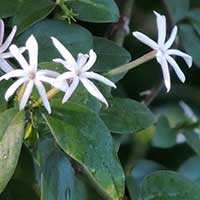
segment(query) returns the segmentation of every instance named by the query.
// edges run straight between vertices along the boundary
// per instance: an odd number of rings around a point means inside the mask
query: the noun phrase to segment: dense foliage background
[[[180,83],[174,75],[172,89],[168,94],[163,84],[161,70],[159,64],[154,60],[140,66],[124,74],[109,78],[117,83],[118,89],[113,91],[102,85],[98,85],[110,104],[107,110],[81,86],[77,90],[68,103],[61,105],[60,100],[63,95],[58,94],[51,102],[52,114],[48,115],[42,107],[35,109],[31,109],[31,102],[39,97],[35,92],[26,111],[19,112],[15,98],[6,103],[4,99],[4,94],[11,82],[0,82],[0,200],[103,200],[200,200],[200,131],[199,127],[200,83],[199,75],[200,59],[200,2],[196,0],[108,0],[67,0],[63,1],[43,0],[0,0],[0,16],[5,22],[8,34],[14,24],[19,28],[14,43],[22,47],[31,33],[36,37],[39,44],[39,68],[53,69],[62,72],[63,68],[53,63],[52,59],[59,56],[50,39],[51,35],[57,37],[72,53],[76,57],[79,52],[88,53],[89,49],[93,48],[97,54],[98,58],[93,71],[104,74],[110,70],[142,56],[150,50],[134,38],[130,32],[138,30],[156,39],[156,20],[151,11],[155,10],[167,16],[169,34],[176,23],[179,30],[176,42],[177,48],[182,49],[193,57],[194,63],[192,68],[188,69],[182,61],[178,61],[187,78],[186,84]],[[17,67],[16,61],[11,59],[12,66]]]

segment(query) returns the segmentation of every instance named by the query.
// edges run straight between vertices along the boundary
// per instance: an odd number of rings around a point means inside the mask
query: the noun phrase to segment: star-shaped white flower
[[[13,57],[13,55],[9,52],[5,52],[11,44],[17,30],[17,28],[18,27],[14,26],[11,32],[5,41],[3,42],[4,39],[5,27],[3,20],[0,19],[0,69],[7,73],[8,72],[13,70],[13,69],[10,65],[5,59],[7,59]],[[24,48],[20,48],[20,52],[21,50],[22,52],[26,49]]]
[[[112,87],[116,88],[115,84],[106,78],[96,73],[92,72],[93,71],[88,72],[94,64],[96,60],[97,56],[95,52],[91,49],[89,52],[89,55],[80,53],[78,55],[77,61],[75,61],[75,60],[71,54],[56,38],[52,37],[52,39],[53,43],[64,59],[53,59],[53,61],[57,63],[61,63],[68,71],[64,73],[57,78],[57,81],[61,81],[66,80],[70,81],[71,83],[68,90],[66,92],[64,97],[61,103],[65,103],[71,96],[77,87],[79,83],[80,82],[81,82],[91,95],[92,95],[104,103],[108,106],[108,104],[105,98],[94,84],[93,82],[88,79],[94,79],[100,81],[109,86]]]
[[[154,11],[155,16],[156,14],[157,22],[158,37],[158,41],[157,43],[151,39],[147,36],[139,32],[133,32],[133,34],[136,38],[156,51],[157,51],[156,58],[158,62],[161,66],[164,79],[164,82],[168,92],[170,91],[171,85],[170,74],[169,70],[168,63],[172,66],[180,80],[183,82],[185,81],[185,76],[181,70],[177,63],[172,56],[174,56],[173,55],[182,57],[190,68],[192,65],[192,58],[191,56],[180,51],[176,49],[168,49],[171,47],[175,40],[177,33],[177,26],[174,27],[168,40],[166,42],[166,19],[164,15],[160,15],[160,14]]]
[[[31,35],[26,42],[26,49],[28,50],[29,58],[29,63],[27,62],[21,53],[19,48],[15,45],[11,45],[10,47],[10,51],[15,58],[19,63],[23,69],[19,69],[13,70],[4,75],[0,78],[0,81],[4,79],[9,80],[7,79],[14,78],[18,78],[18,80],[13,83],[8,89],[5,94],[5,98],[7,102],[10,96],[11,97],[22,84],[25,84],[25,89],[19,105],[20,110],[24,109],[31,94],[34,86],[35,85],[38,91],[42,101],[45,107],[50,114],[51,110],[49,102],[47,97],[45,88],[42,82],[45,82],[50,84],[53,85],[57,76],[61,74],[58,73],[50,70],[38,70],[38,44],[34,36],[32,35]],[[61,90],[65,91],[68,87],[68,85],[60,84],[62,86]]]

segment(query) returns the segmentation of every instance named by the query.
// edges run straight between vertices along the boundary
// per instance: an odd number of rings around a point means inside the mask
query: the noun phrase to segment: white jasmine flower
[[[71,96],[77,87],[79,83],[80,82],[81,82],[91,95],[92,95],[104,103],[108,106],[108,104],[105,98],[94,84],[93,82],[88,79],[94,79],[100,81],[109,86],[112,87],[116,88],[115,84],[106,78],[98,74],[91,71],[88,72],[94,64],[96,60],[97,56],[95,52],[92,50],[89,51],[89,55],[80,53],[78,55],[77,61],[75,61],[75,60],[71,54],[56,38],[52,37],[52,39],[53,43],[64,59],[53,59],[53,61],[57,63],[61,63],[68,71],[64,73],[57,78],[57,81],[69,80],[71,83],[68,90],[66,92],[64,97],[61,103],[65,103]]]
[[[55,80],[55,79],[59,74],[59,73],[49,70],[38,70],[38,44],[34,36],[32,35],[31,35],[26,42],[26,49],[28,50],[29,58],[29,63],[27,62],[21,53],[19,48],[15,45],[11,45],[10,47],[10,51],[15,58],[19,63],[20,64],[22,69],[19,69],[13,70],[4,75],[0,78],[0,81],[4,79],[9,80],[7,79],[14,78],[18,78],[18,80],[13,83],[8,89],[5,94],[5,98],[7,102],[10,96],[11,97],[22,84],[25,84],[25,89],[19,105],[20,110],[24,109],[31,94],[34,86],[36,86],[42,101],[45,107],[50,114],[51,110],[49,102],[47,97],[45,88],[42,82],[45,82],[51,84],[52,86]],[[67,88],[66,86],[65,89],[63,84],[62,83],[62,88],[65,92]]]
[[[0,69],[7,73],[8,72],[13,70],[13,69],[10,65],[5,59],[13,57],[13,55],[9,52],[5,52],[11,44],[17,30],[17,28],[18,27],[14,26],[10,34],[7,39],[3,42],[4,38],[5,26],[3,20],[0,19]],[[25,49],[26,48],[22,48],[19,50],[23,52]]]
[[[166,42],[166,20],[165,16],[161,15],[158,13],[154,11],[155,16],[156,14],[157,22],[158,37],[158,41],[157,43],[151,39],[147,36],[139,32],[133,32],[133,34],[136,38],[156,51],[157,51],[156,58],[158,62],[161,66],[164,79],[164,82],[167,89],[167,92],[169,92],[171,85],[170,74],[169,70],[168,63],[172,66],[175,72],[181,81],[184,82],[185,80],[185,76],[181,70],[177,63],[172,56],[174,56],[173,55],[182,57],[190,68],[192,65],[192,58],[191,56],[180,51],[176,49],[170,49],[170,48],[174,42],[177,34],[177,26],[174,27],[168,40]]]

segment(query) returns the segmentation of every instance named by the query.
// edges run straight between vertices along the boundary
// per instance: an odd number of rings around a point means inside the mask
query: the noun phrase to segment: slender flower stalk
[[[105,98],[94,84],[93,82],[88,79],[92,79],[100,81],[108,86],[116,88],[115,84],[106,78],[98,74],[91,71],[88,72],[92,67],[96,61],[97,56],[95,52],[92,50],[89,51],[89,55],[80,53],[78,55],[77,61],[75,61],[75,60],[71,54],[56,38],[52,37],[52,39],[53,43],[64,59],[64,60],[59,58],[53,59],[54,62],[62,64],[68,71],[58,76],[54,85],[55,85],[56,88],[56,81],[60,82],[64,80],[71,82],[69,88],[66,92],[62,101],[62,103],[64,103],[68,101],[68,100],[71,96],[78,86],[80,82],[82,83],[89,93],[104,103],[108,106],[108,104]]]

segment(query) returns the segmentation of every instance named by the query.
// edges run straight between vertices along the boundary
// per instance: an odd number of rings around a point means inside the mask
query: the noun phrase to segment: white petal
[[[5,28],[5,27],[4,23],[2,19],[0,19],[0,47],[2,45],[4,36]]]
[[[155,11],[154,12],[155,16],[156,15],[157,24],[158,36],[158,42],[159,46],[163,46],[166,38],[166,19],[164,15],[161,15]]]
[[[72,55],[63,44],[54,37],[51,37],[51,38],[53,42],[53,43],[57,49],[66,61],[70,63],[73,67],[76,67],[77,65],[75,60]]]
[[[170,36],[168,40],[164,45],[164,48],[167,49],[171,47],[174,42],[176,38],[178,28],[176,27],[178,26],[175,26],[172,31]]]
[[[10,71],[14,70],[8,62],[4,59],[0,58],[0,69],[6,73],[10,72]]]
[[[166,58],[167,60],[173,68],[175,71],[177,75],[182,82],[185,82],[185,76],[176,62],[171,56],[167,56]]]
[[[86,64],[83,66],[82,71],[86,72],[87,71],[93,66],[96,61],[97,57],[96,53],[92,50],[94,49],[91,49],[89,52],[89,58]]]
[[[92,72],[85,72],[84,75],[88,78],[97,80],[104,83],[104,84],[109,86],[112,87],[116,88],[116,86],[113,82],[106,78],[96,73]]]
[[[4,59],[8,58],[12,58],[14,56],[9,52],[5,52],[7,53],[2,53],[0,54],[1,58],[5,58]]]
[[[45,76],[41,75],[37,75],[39,74],[37,72],[36,80],[37,80],[48,83],[53,86],[54,82],[55,82],[55,78]]]
[[[73,81],[70,86],[67,90],[62,101],[62,103],[64,103],[68,101],[68,100],[71,96],[77,87],[79,83],[79,77],[78,79],[77,77],[73,79]]]
[[[165,85],[167,89],[167,92],[169,92],[171,88],[171,84],[170,75],[168,64],[165,58],[161,58],[161,59],[157,57],[157,60],[161,66],[162,71]]]
[[[87,59],[88,61],[89,56],[90,55],[86,54],[79,53],[78,56],[77,60],[77,64],[79,68],[86,64]]]
[[[23,69],[27,72],[29,72],[30,68],[27,62],[21,53],[19,49],[16,45],[11,45],[9,49],[10,49],[10,51],[19,63]]]
[[[138,32],[133,32],[133,36],[134,36],[140,41],[150,47],[155,50],[158,50],[158,44],[147,36],[142,33]]]
[[[66,82],[68,81],[55,81],[53,85],[54,87],[60,90],[61,90],[61,91],[66,93],[66,92],[69,87],[68,83]]]
[[[107,108],[108,106],[108,104],[106,100],[99,90],[98,89],[90,80],[83,78],[81,78],[81,81],[84,86],[88,91],[89,93],[101,101],[106,105]]]
[[[38,44],[34,36],[32,35],[27,39],[26,43],[26,47],[28,51],[29,55],[29,62],[31,69],[35,71],[37,70],[38,60]]]
[[[74,78],[74,73],[70,72],[66,72],[64,73],[59,76],[58,76],[56,80],[59,81],[61,81],[69,79]]]
[[[174,49],[171,49],[167,51],[167,54],[172,55],[174,55],[182,57],[185,61],[187,63],[188,67],[191,67],[192,65],[192,57],[189,55],[178,50]]]
[[[43,103],[43,104],[47,110],[49,114],[51,113],[51,109],[47,96],[45,88],[41,82],[39,81],[35,81],[35,84],[37,88]]]
[[[59,76],[61,74],[55,71],[49,70],[39,70],[37,73],[37,75],[40,75],[47,76],[55,78]]]
[[[24,70],[18,69],[17,70],[13,70],[4,75],[0,77],[0,80],[4,80],[3,79],[7,80],[11,78],[18,77],[25,77],[27,75]]]
[[[28,82],[24,93],[22,98],[20,102],[19,109],[20,107],[20,110],[24,109],[24,107],[25,107],[30,96],[32,92],[34,84],[34,83],[32,80]]]
[[[5,94],[5,100],[8,101],[8,100],[16,91],[27,79],[25,78],[20,78],[20,79],[14,82],[8,89]]]
[[[70,71],[71,71],[75,72],[76,68],[71,65],[71,64],[66,61],[62,59],[56,58],[57,59],[53,59],[53,62],[59,63],[63,65],[64,67]]]
[[[4,52],[10,45],[11,44],[17,30],[17,28],[18,27],[14,26],[10,34],[6,40],[0,48],[0,52]]]

